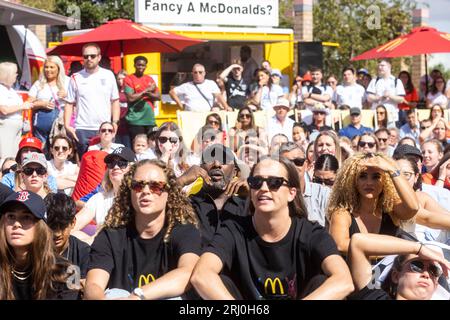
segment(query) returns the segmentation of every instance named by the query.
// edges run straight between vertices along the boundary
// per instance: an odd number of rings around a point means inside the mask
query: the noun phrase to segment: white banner
[[[172,0],[135,0],[135,21],[139,23],[144,23],[153,24],[157,23],[180,24],[224,25],[231,26],[278,26],[279,22],[278,15],[278,0]]]

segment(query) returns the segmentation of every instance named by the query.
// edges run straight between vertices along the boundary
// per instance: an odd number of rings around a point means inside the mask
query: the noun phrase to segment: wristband
[[[419,254],[423,246],[423,243],[419,243],[421,244],[418,251],[417,251],[416,255],[420,255]]]
[[[397,177],[401,175],[400,170],[396,169],[398,170],[396,170],[391,173],[390,172],[390,177],[393,178]]]
[[[132,292],[132,294],[136,295],[141,300],[145,300],[145,296],[143,290],[140,288],[135,288]]]

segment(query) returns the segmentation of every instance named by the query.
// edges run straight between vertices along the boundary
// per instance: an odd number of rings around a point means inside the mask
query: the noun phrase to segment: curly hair
[[[153,159],[151,160],[143,160],[133,165],[128,173],[124,177],[118,193],[114,200],[114,202],[105,219],[104,228],[118,228],[124,226],[128,226],[134,223],[135,209],[132,205],[131,196],[131,182],[137,169],[143,166],[151,164],[162,169],[167,179],[166,191],[168,192],[168,197],[165,209],[165,226],[167,226],[167,230],[164,238],[164,242],[168,242],[172,230],[177,223],[182,224],[190,223],[198,227],[198,220],[190,201],[177,183],[173,170],[160,160]]]
[[[333,214],[344,212],[350,214],[361,206],[361,200],[360,195],[357,189],[357,180],[361,172],[365,171],[364,161],[373,155],[381,157],[390,162],[393,162],[388,157],[381,153],[376,153],[371,155],[362,153],[357,153],[346,160],[337,175],[330,197],[327,215],[329,222]],[[399,225],[400,220],[392,215],[393,207],[401,200],[390,177],[387,172],[381,172],[382,191],[376,202],[376,211],[380,210],[385,213],[389,214],[395,225]]]

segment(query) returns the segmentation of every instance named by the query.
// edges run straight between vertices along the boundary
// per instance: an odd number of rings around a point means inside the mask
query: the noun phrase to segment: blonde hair
[[[333,131],[329,130],[327,131],[322,131],[317,137],[314,142],[314,160],[317,160],[318,156],[317,151],[317,147],[318,141],[322,136],[326,136],[330,137],[334,141],[335,147],[335,156],[341,166],[342,157],[341,152],[340,141],[338,135]]]
[[[361,173],[367,169],[363,163],[373,155],[358,153],[345,160],[342,167],[338,172],[330,197],[327,215],[328,220],[331,221],[332,214],[341,213],[351,214],[361,206],[361,197],[357,188],[357,180]],[[392,215],[394,205],[400,202],[401,200],[388,173],[383,171],[381,175],[382,191],[376,201],[376,208],[374,213],[380,211],[389,214],[394,224],[398,226],[400,221]],[[374,156],[380,157],[392,163],[392,160],[382,153],[375,153]]]
[[[16,75],[18,69],[16,64],[11,62],[3,62],[1,63],[0,64],[0,83],[7,84],[14,83]]]
[[[57,56],[48,56],[44,64],[48,62],[53,63],[58,67],[58,73],[57,77],[56,82],[58,89],[59,90],[64,90],[65,88],[65,77],[66,79],[64,66],[62,60]],[[45,78],[44,68],[43,68],[40,74],[39,80],[39,85],[41,89],[41,91],[48,82],[46,76]]]

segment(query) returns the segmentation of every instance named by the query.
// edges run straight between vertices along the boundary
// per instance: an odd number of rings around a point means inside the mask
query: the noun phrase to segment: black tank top
[[[394,224],[389,214],[383,212],[382,215],[382,220],[380,226],[380,228],[378,234],[389,235],[394,236],[398,236],[400,228]],[[360,230],[356,221],[355,217],[351,214],[351,218],[352,220],[349,229],[350,238],[353,234],[357,233],[360,233]]]

